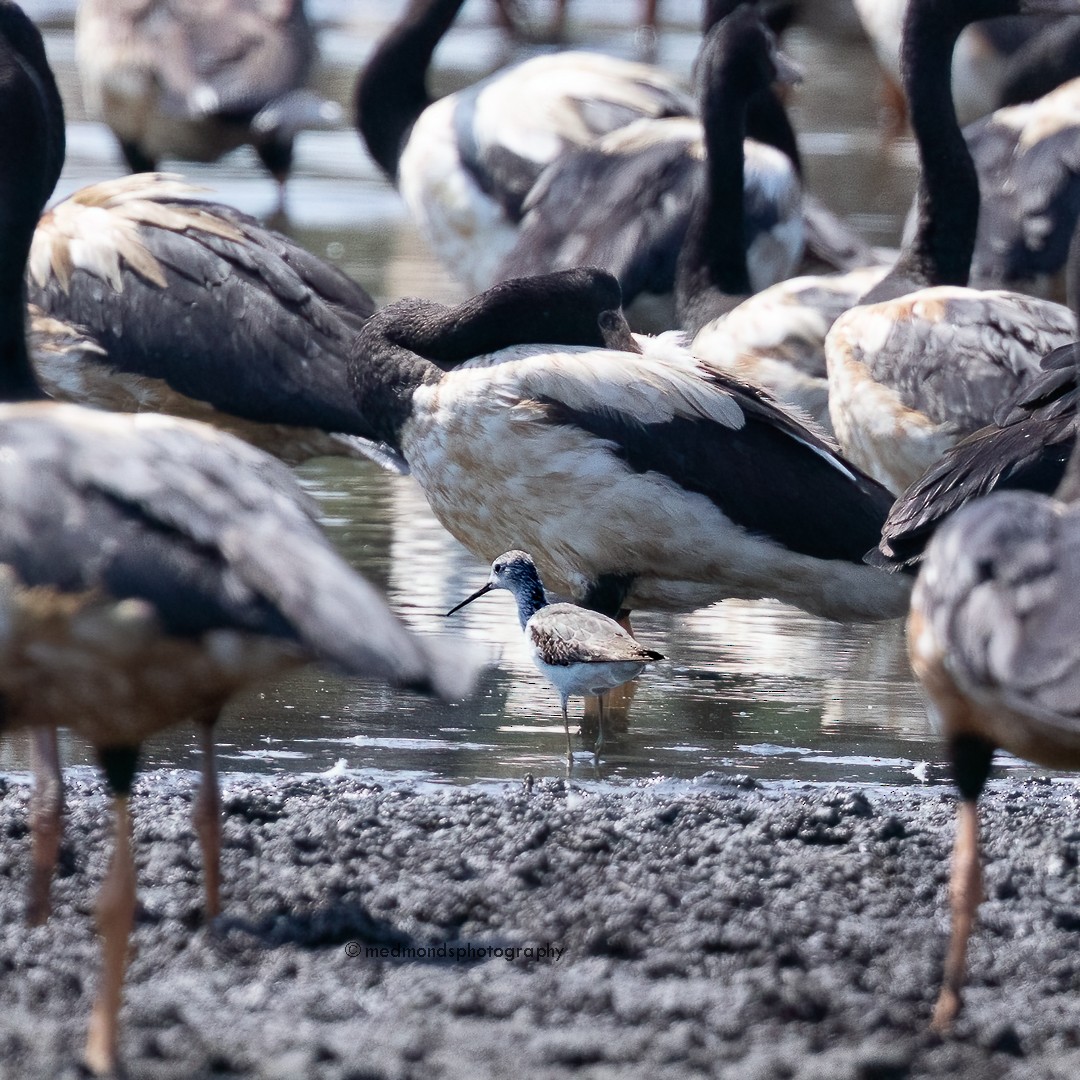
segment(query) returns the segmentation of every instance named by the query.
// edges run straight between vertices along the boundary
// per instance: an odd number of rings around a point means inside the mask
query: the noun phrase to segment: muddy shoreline
[[[983,802],[988,895],[974,945],[965,1015],[946,1041],[925,1030],[944,950],[945,890],[953,808],[950,788],[763,788],[750,781],[714,779],[676,795],[643,788],[615,794],[568,790],[562,780],[507,786],[500,792],[382,788],[351,778],[231,780],[225,785],[224,916],[202,927],[199,856],[190,825],[190,775],[154,771],[140,781],[136,810],[140,911],[124,1010],[123,1055],[129,1077],[333,1078],[536,1077],[888,1080],[907,1077],[1074,1078],[1080,1072],[1080,791],[1069,782],[998,781]],[[107,803],[101,785],[84,777],[69,784],[69,825],[54,917],[33,931],[21,923],[27,851],[25,786],[8,784],[0,800],[0,1076],[75,1077],[97,966],[91,898],[105,866]]]

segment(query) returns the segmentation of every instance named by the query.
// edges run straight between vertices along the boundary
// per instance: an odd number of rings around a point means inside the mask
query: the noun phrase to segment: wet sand
[[[944,949],[946,881],[954,804],[948,787],[854,789],[773,788],[717,777],[681,790],[589,793],[550,779],[498,791],[383,789],[354,779],[232,780],[225,787],[225,915],[202,927],[199,856],[190,825],[190,774],[154,772],[139,781],[136,822],[141,907],[127,987],[122,1052],[130,1077],[350,1078],[520,1077],[662,1078],[704,1075],[743,1080],[895,1080],[902,1077],[1071,1078],[1080,1075],[1080,793],[1070,782],[998,781],[982,802],[988,894],[972,953],[966,1011],[948,1040],[926,1031]],[[98,966],[91,897],[105,866],[107,803],[102,786],[83,777],[70,784],[69,828],[53,919],[33,931],[22,925],[22,889],[28,859],[25,786],[9,785],[1,798],[0,1076],[74,1077]]]

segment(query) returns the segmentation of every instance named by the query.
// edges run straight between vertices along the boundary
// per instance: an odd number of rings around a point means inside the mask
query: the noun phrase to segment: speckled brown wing
[[[644,648],[615,621],[603,615],[575,605],[562,603],[548,605],[535,614],[529,621],[526,630],[530,642],[546,663],[563,666],[578,663],[647,662],[664,658],[660,653]]]

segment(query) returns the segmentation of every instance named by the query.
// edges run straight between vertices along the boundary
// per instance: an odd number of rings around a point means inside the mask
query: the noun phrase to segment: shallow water
[[[321,504],[331,535],[352,563],[387,590],[391,604],[420,631],[462,633],[489,648],[494,661],[473,701],[449,707],[308,671],[233,704],[219,734],[223,770],[252,772],[348,770],[453,783],[556,774],[566,766],[558,698],[528,662],[507,593],[488,597],[447,622],[440,614],[480,585],[487,570],[441,530],[411,480],[389,476],[372,466],[323,460],[300,471]],[[634,621],[640,640],[669,657],[642,676],[627,730],[612,735],[599,771],[577,739],[580,775],[618,781],[745,773],[768,779],[916,783],[945,776],[941,756],[907,667],[900,625],[851,627],[831,624],[775,603],[728,602],[683,618],[643,614]],[[845,33],[819,28],[793,31],[786,46],[807,74],[792,103],[810,185],[829,205],[848,215],[874,244],[894,244],[915,182],[911,141],[883,142],[878,125],[876,70],[864,44]],[[306,134],[299,142],[284,228],[306,246],[338,263],[382,301],[410,294],[456,300],[463,292],[428,255],[394,194],[347,130]],[[71,4],[39,0],[30,10],[47,16],[46,44],[62,85],[69,116],[69,153],[58,195],[121,172],[110,134],[84,115],[73,65]],[[398,4],[326,0],[309,6],[321,25],[322,57],[318,85],[346,105],[356,69]],[[439,89],[462,85],[520,54],[486,23],[488,6],[473,0],[437,56]],[[271,212],[277,195],[250,152],[239,151],[214,167],[171,162],[168,167],[213,190],[214,197],[260,216]],[[628,22],[610,22],[612,6],[596,0],[574,0],[575,44],[635,56],[642,42]],[[668,0],[661,7],[669,23],[656,44],[659,63],[687,72],[696,46],[697,3]],[[191,768],[199,762],[193,734],[180,730],[147,744],[147,764]],[[0,768],[18,772],[26,768],[26,742],[14,739],[0,744]],[[67,738],[65,761],[87,762],[86,748]],[[544,16],[549,6],[535,2],[528,7]]]

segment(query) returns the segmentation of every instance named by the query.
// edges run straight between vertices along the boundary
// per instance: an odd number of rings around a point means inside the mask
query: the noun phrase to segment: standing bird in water
[[[352,335],[376,307],[368,294],[341,271],[236,209],[206,200],[201,191],[170,176],[142,173],[85,187],[46,211],[35,230],[27,275],[31,312],[31,347],[36,378],[50,398],[116,411],[163,413],[211,423],[293,464],[321,455],[367,456],[372,451],[362,439],[327,432],[319,423],[341,426],[338,402],[348,398],[347,365]],[[49,886],[58,851],[62,818],[62,787],[55,733],[44,728],[35,734],[35,781],[31,814],[34,856],[28,907],[31,924],[47,919]],[[213,769],[213,731],[201,727],[204,769]],[[207,916],[217,913],[217,889],[208,877]],[[60,99],[49,103],[52,124],[64,124]],[[50,166],[46,200],[61,165]]]
[[[1076,439],[1076,410],[1067,410],[1061,424],[1073,430],[1067,462],[1054,494],[1002,489],[968,502],[939,525],[926,549],[913,593],[908,623],[908,647],[913,668],[926,690],[945,739],[960,799],[950,887],[952,926],[942,987],[933,1015],[933,1027],[946,1030],[960,1009],[968,943],[983,890],[978,845],[977,801],[987,780],[994,752],[1001,749],[1051,768],[1080,768],[1080,612],[1075,601],[1080,584],[1080,443]],[[1072,371],[1072,388],[1080,375],[1080,343],[1073,343],[1048,358],[1047,373]],[[1080,229],[1071,243],[1070,304],[1080,314]]]
[[[386,465],[388,456],[361,433],[370,429],[351,401],[348,378],[353,336],[375,306],[365,292],[341,272],[232,208],[204,201],[197,190],[166,176],[142,174],[84,188],[43,215],[33,238],[28,277],[30,296],[48,310],[33,307],[31,338],[35,371],[43,389],[55,398],[117,411],[162,413],[206,421],[292,463],[327,454],[372,457]],[[32,924],[45,921],[62,828],[62,784],[55,732],[41,728],[35,735],[32,811],[33,865],[27,912]],[[602,317],[620,304],[616,285],[569,273],[533,313],[543,340],[601,347],[608,343]],[[213,715],[200,728],[207,791],[215,791]],[[219,908],[213,858],[207,857],[206,914],[211,918]],[[196,803],[199,819],[215,820],[217,807]],[[62,110],[58,98],[52,109],[54,124],[62,128]],[[446,353],[448,364],[465,358]]]
[[[493,561],[488,582],[449,611],[449,616],[493,589],[507,589],[515,597],[520,622],[534,664],[559,693],[567,745],[567,763],[572,765],[572,747],[567,710],[569,696],[592,695],[597,697],[599,705],[599,723],[595,754],[599,756],[604,740],[603,710],[605,693],[639,676],[647,663],[663,659],[662,653],[642,647],[616,620],[573,604],[549,602],[535,565],[530,555],[522,551],[508,551]]]
[[[94,1073],[110,1072],[117,1062],[121,993],[135,911],[135,869],[130,798],[141,742],[157,731],[183,722],[211,723],[234,692],[313,659],[354,675],[379,677],[402,687],[457,697],[471,683],[472,665],[456,649],[415,637],[395,618],[377,592],[341,559],[315,524],[309,502],[289,471],[272,457],[203,425],[153,415],[123,416],[43,401],[27,355],[24,268],[55,162],[63,158],[64,132],[56,88],[39,34],[16,3],[0,0],[0,235],[0,456],[0,731],[68,726],[94,747],[112,795],[115,846],[97,906],[104,958],[84,1056]],[[220,823],[216,788],[200,795],[199,829],[210,877],[216,881]]]
[[[1002,14],[1080,11],[1079,0],[910,0],[904,28],[904,77],[920,161],[916,231],[884,278],[832,326],[826,339],[830,417],[841,448],[850,459],[896,493],[904,489],[959,438],[989,422],[998,403],[1033,376],[1044,354],[1076,337],[1075,316],[1064,306],[1017,293],[967,288],[980,216],[980,180],[957,119],[949,81],[949,63],[958,34],[974,19]]]
[[[373,160],[399,190],[413,219],[442,263],[472,290],[484,289],[500,279],[496,268],[514,241],[524,199],[543,168],[566,151],[643,117],[688,116],[694,107],[675,80],[657,68],[590,52],[572,50],[539,56],[498,71],[473,86],[435,101],[425,84],[433,54],[461,8],[464,0],[410,0],[401,17],[378,44],[356,83],[354,102],[357,127]]]
[[[908,586],[897,577],[863,565],[863,555],[875,545],[892,500],[887,491],[851,467],[819,435],[800,424],[764,394],[704,366],[667,337],[645,342],[644,353],[627,331],[619,339],[618,285],[602,271],[584,269],[512,280],[453,308],[419,300],[402,300],[375,313],[357,334],[351,376],[358,434],[377,442],[412,472],[440,523],[485,562],[511,547],[529,551],[552,591],[613,617],[637,609],[690,611],[722,599],[774,597],[828,618],[857,621],[897,617],[907,609]],[[611,310],[600,314],[614,348],[551,345],[564,317],[563,307],[550,304],[551,290],[577,281],[585,289],[608,284]]]
[[[316,54],[315,36],[299,0],[81,0],[76,16],[76,57],[88,110],[111,127],[132,172],[153,171],[163,157],[210,162],[241,145],[250,144],[279,186],[279,210],[283,209],[284,187],[292,165],[294,140],[301,130],[335,125],[341,121],[341,109],[304,88]]]

